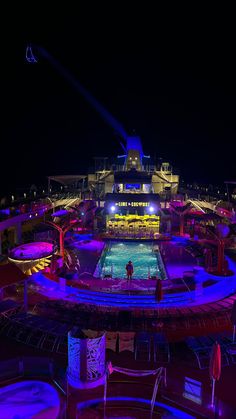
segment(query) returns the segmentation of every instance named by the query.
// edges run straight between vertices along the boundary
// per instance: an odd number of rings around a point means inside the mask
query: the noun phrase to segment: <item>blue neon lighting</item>
[[[5,386],[0,389],[0,419],[10,418],[29,419],[35,417],[47,417],[51,419],[56,419],[58,416],[60,408],[60,399],[58,393],[54,387],[47,383],[39,381],[26,380]]]
[[[183,419],[194,419],[195,417],[181,410],[163,403],[159,402],[155,402],[155,407],[160,407],[166,410],[166,413],[171,414],[176,418]],[[116,401],[133,402],[150,405],[150,400],[142,398],[126,397],[108,397],[110,398],[106,398],[107,402],[112,401]],[[90,407],[95,406],[100,403],[104,403],[102,397],[97,399],[90,400],[77,404],[77,411],[80,410],[80,411]]]
[[[85,303],[100,306],[104,306],[126,308],[156,308],[157,304],[154,295],[150,294],[140,295],[131,295],[119,293],[110,293],[79,289],[66,285],[65,290],[61,290],[59,285],[45,277],[41,272],[32,275],[31,278],[39,288],[38,292],[50,298],[59,298],[77,303]],[[204,271],[200,271],[196,276],[196,282],[200,285],[207,280],[212,279],[216,282],[208,287],[202,287],[200,295],[193,291],[187,292],[176,292],[172,294],[164,294],[164,298],[159,304],[160,308],[177,307],[189,307],[214,302],[222,299],[236,292],[236,263],[227,257],[229,265],[229,269],[235,273],[231,276],[227,277],[219,277],[210,274]]]

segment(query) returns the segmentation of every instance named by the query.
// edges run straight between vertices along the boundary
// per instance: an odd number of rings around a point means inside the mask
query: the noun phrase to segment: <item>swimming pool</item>
[[[133,261],[134,270],[133,279],[146,279],[157,276],[162,279],[166,279],[167,277],[165,269],[158,246],[152,244],[154,243],[126,242],[109,242],[104,251],[97,265],[94,275],[96,277],[103,278],[110,275],[114,278],[126,278],[126,272],[125,267],[129,260]]]

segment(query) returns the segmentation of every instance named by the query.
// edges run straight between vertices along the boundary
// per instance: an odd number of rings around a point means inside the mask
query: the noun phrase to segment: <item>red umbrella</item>
[[[209,367],[210,375],[213,381],[212,386],[212,395],[211,404],[213,407],[214,403],[215,383],[216,380],[219,380],[221,373],[221,348],[218,342],[215,342],[212,348]]]
[[[158,301],[156,302],[160,302],[163,298],[163,296],[162,281],[159,279],[157,279],[155,294],[155,299]]]

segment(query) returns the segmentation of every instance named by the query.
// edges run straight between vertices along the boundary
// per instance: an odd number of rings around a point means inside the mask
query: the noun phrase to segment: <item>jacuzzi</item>
[[[60,399],[57,390],[49,384],[41,381],[29,381],[27,380],[8,385],[0,388],[0,419],[55,419],[58,417],[60,409]]]

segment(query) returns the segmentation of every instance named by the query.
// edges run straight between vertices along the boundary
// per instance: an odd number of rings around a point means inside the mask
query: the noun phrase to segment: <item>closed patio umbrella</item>
[[[158,278],[157,280],[155,294],[155,298],[157,302],[160,302],[163,298],[163,294],[162,283],[160,279]]]
[[[211,404],[213,407],[214,403],[215,385],[215,381],[218,380],[219,380],[221,373],[221,348],[218,342],[215,342],[212,348],[211,356],[210,359],[210,363],[209,368],[210,376],[212,379],[212,393]]]
[[[162,282],[160,278],[158,278],[156,283],[155,296],[155,300],[159,303],[163,298],[163,293]],[[161,328],[163,326],[163,322],[159,321],[158,322],[156,326]],[[159,305],[157,307],[157,311],[158,317],[159,319]]]

